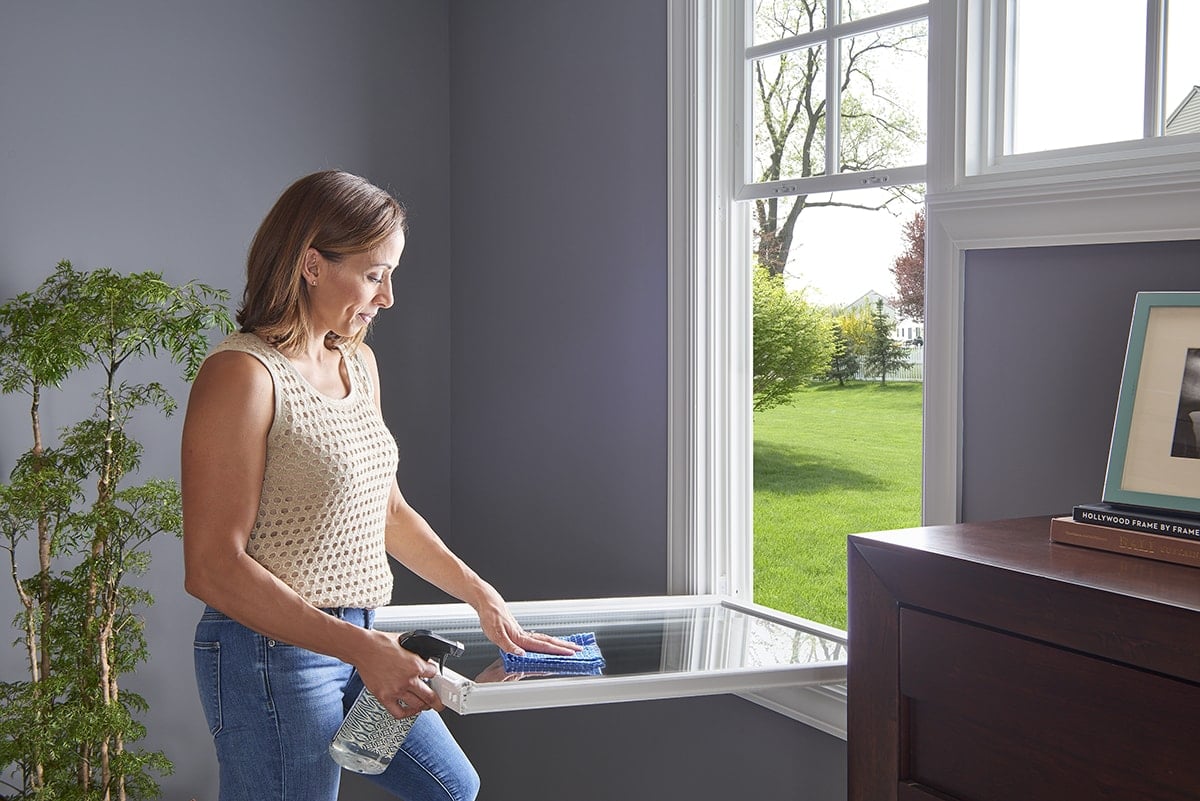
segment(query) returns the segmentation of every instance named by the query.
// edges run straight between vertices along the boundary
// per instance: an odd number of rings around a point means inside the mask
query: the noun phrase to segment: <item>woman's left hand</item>
[[[526,651],[567,656],[582,650],[581,646],[543,633],[525,630],[510,613],[503,599],[494,589],[489,586],[482,600],[475,605],[484,634],[502,650],[510,654],[523,655]]]

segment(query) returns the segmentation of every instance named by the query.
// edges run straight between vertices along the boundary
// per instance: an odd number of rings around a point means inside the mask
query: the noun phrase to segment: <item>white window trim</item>
[[[719,0],[668,0],[668,256],[669,416],[668,445],[668,591],[672,594],[714,594],[744,601],[752,596],[752,568],[747,538],[752,536],[752,454],[750,304],[749,272],[727,269],[731,248],[749,248],[748,212],[725,224],[733,208],[733,158],[717,158],[717,153],[732,153],[740,132],[731,113],[706,114],[705,107],[716,98],[733,96],[729,91],[715,92],[714,81],[728,80],[729,70],[717,68],[730,53],[720,53],[719,25],[727,24],[730,4]],[[847,738],[845,685],[773,688],[740,695],[746,699],[841,739]],[[846,632],[806,621],[805,625],[843,640]],[[711,126],[695,126],[700,119],[723,121]]]
[[[966,253],[978,249],[1200,239],[1200,221],[1194,211],[1200,207],[1200,135],[1180,136],[1010,157],[988,174],[971,174],[996,113],[982,104],[985,70],[998,71],[984,63],[993,55],[980,40],[979,19],[1003,0],[934,0],[943,12],[936,35],[931,14],[931,50],[956,59],[954,64],[931,64],[930,107],[930,141],[954,142],[954,148],[930,148],[926,240],[927,279],[923,515],[925,524],[961,521],[961,406],[963,281]],[[941,47],[935,47],[933,36],[941,37]]]
[[[729,70],[719,68],[729,54],[721,52],[720,28],[730,23],[731,4],[717,0],[669,0],[668,206],[669,322],[669,431],[668,586],[670,593],[709,594],[748,599],[752,585],[748,549],[740,547],[751,528],[751,455],[749,303],[749,276],[733,276],[727,267],[731,250],[748,242],[747,225],[727,220],[733,211],[732,158],[719,158],[717,154],[732,153],[739,130],[729,109],[707,114],[708,104],[733,96],[729,91],[716,91],[716,81],[729,80]],[[695,120],[714,120],[711,126],[696,126]]]

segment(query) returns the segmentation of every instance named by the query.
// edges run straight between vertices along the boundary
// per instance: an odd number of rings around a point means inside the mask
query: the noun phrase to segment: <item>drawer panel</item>
[[[1192,801],[1200,796],[1200,761],[1194,758],[1200,727],[1200,686],[914,609],[900,610],[901,778],[962,801],[1059,801],[1066,798],[1121,801]]]

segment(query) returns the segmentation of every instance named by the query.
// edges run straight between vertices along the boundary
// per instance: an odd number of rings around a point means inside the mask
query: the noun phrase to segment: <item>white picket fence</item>
[[[909,346],[908,360],[911,366],[893,372],[889,372],[885,379],[889,382],[895,381],[900,382],[922,382],[924,378],[924,350],[923,346]],[[861,368],[854,377],[859,380],[878,381],[878,376],[867,377]]]

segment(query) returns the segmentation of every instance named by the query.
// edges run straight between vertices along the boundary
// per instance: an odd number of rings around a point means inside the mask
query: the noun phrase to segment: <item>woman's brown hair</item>
[[[258,229],[248,254],[246,283],[242,305],[235,316],[242,332],[254,332],[282,350],[296,350],[307,346],[309,326],[309,290],[301,272],[306,254],[311,247],[331,262],[338,263],[346,256],[366,252],[384,244],[397,230],[405,230],[406,216],[403,206],[388,193],[355,174],[332,170],[314,173],[296,181],[282,193]],[[355,348],[367,333],[365,328],[346,341]],[[331,332],[326,337],[326,346],[333,347],[342,340]]]

